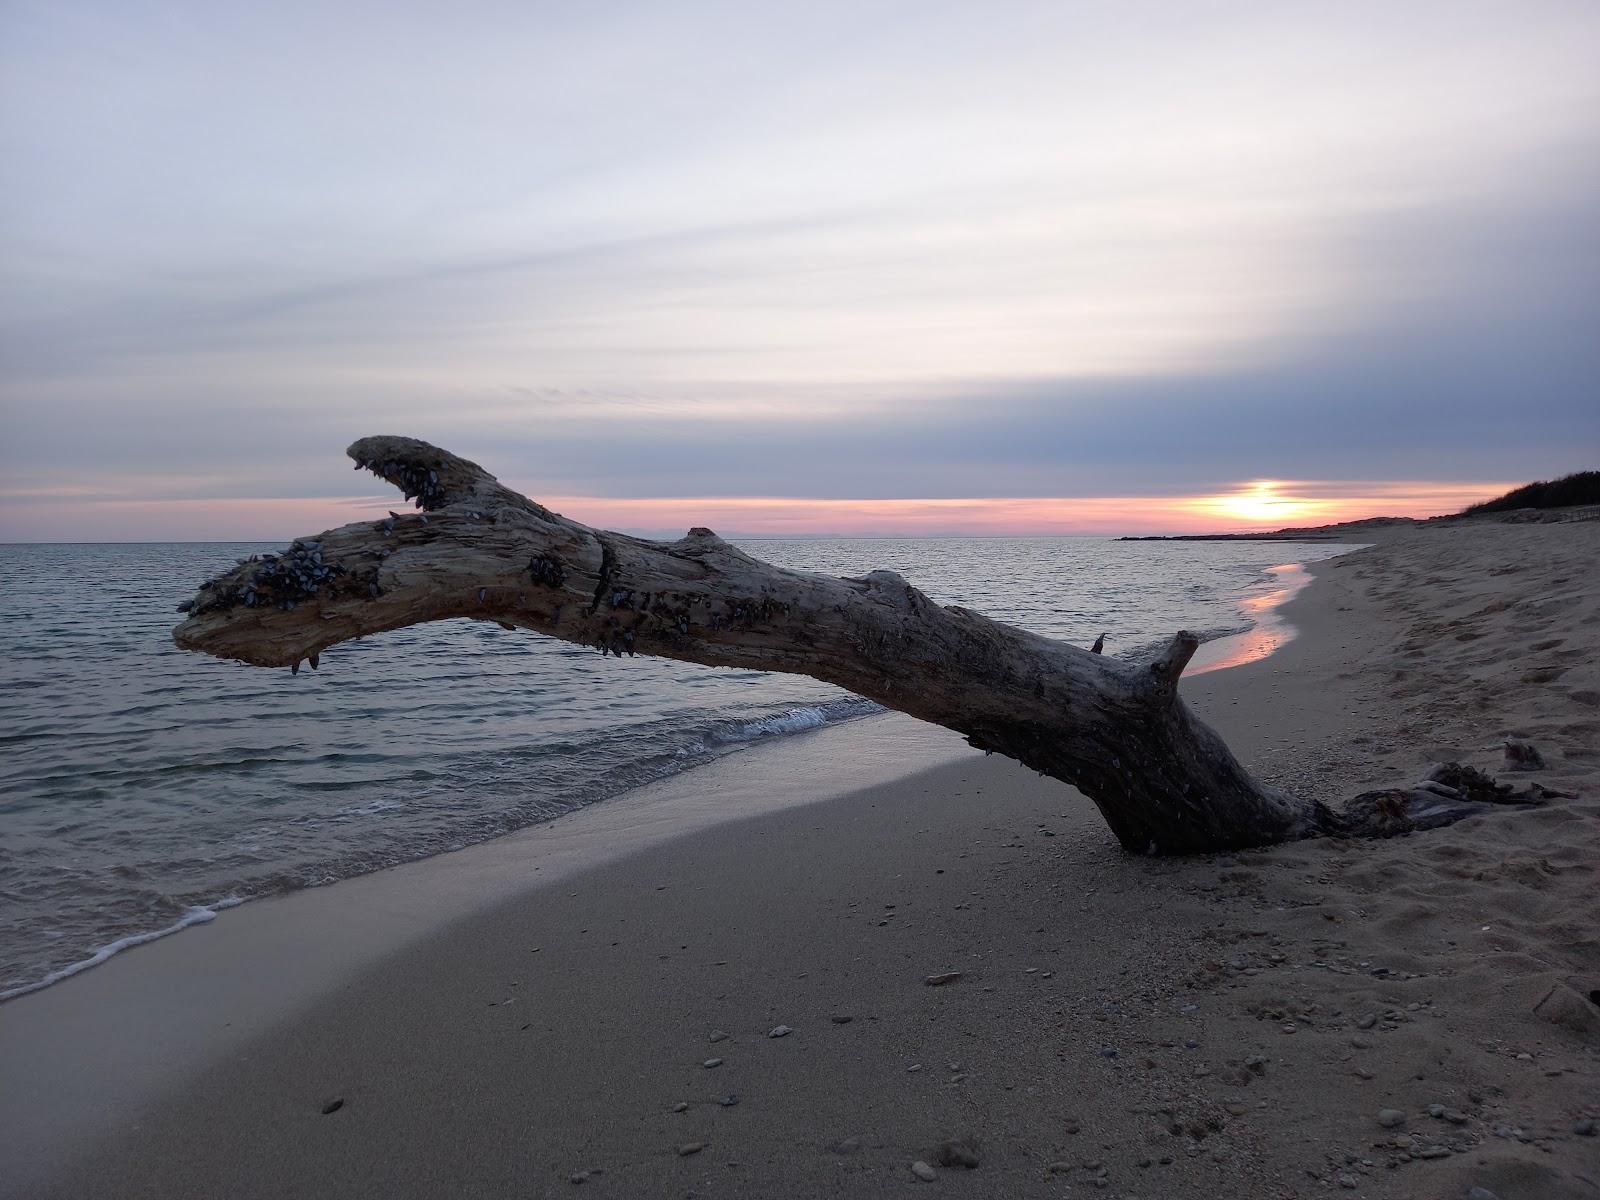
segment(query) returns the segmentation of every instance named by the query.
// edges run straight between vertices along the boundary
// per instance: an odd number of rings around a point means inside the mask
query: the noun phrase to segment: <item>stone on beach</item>
[[[1533,744],[1519,739],[1507,739],[1504,745],[1504,756],[1506,770],[1535,771],[1544,770],[1546,766],[1543,756]]]
[[[960,1138],[943,1141],[935,1148],[932,1157],[939,1166],[975,1169],[980,1165],[981,1158],[977,1142],[971,1138]]]

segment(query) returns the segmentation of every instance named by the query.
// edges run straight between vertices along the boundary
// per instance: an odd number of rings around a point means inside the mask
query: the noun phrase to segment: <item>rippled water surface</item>
[[[308,886],[468,844],[563,813],[757,740],[875,711],[871,704],[805,677],[705,668],[650,658],[619,658],[465,619],[385,634],[324,652],[321,672],[266,671],[178,652],[169,639],[177,602],[235,558],[273,546],[190,544],[0,546],[0,992],[29,984],[115,940],[173,925],[194,907]],[[1214,633],[1242,628],[1246,603],[1269,585],[1266,567],[1338,554],[1344,547],[1271,543],[1122,543],[1097,539],[742,541],[746,551],[784,566],[855,576],[882,567],[899,571],[941,603],[957,603],[1040,633],[1085,643],[1108,631],[1107,653],[1136,654],[1182,626]]]

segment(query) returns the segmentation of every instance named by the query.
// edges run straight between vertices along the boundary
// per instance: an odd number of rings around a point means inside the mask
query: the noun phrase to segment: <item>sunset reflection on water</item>
[[[1301,563],[1285,563],[1267,569],[1274,582],[1270,589],[1241,601],[1241,608],[1255,623],[1249,630],[1205,643],[1199,648],[1185,673],[1190,676],[1238,666],[1266,657],[1293,638],[1297,632],[1281,615],[1281,608],[1310,582],[1311,575]]]

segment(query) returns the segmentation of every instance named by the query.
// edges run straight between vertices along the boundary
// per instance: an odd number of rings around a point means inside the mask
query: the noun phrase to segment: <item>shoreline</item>
[[[141,954],[113,954],[95,966],[0,1003],[0,1075],[49,1082],[57,1093],[47,1105],[17,1089],[0,1089],[0,1159],[12,1166],[57,1158],[62,1148],[105,1133],[104,1109],[137,1106],[332,992],[360,971],[510,898],[662,845],[770,812],[826,802],[887,781],[912,777],[948,761],[978,755],[955,733],[886,711],[761,745],[759,770],[751,770],[739,752],[489,841],[372,872],[232,906],[227,919],[194,923],[135,945]],[[141,1037],[130,1040],[102,1023],[103,1012],[132,1006],[142,1017]],[[785,777],[800,781],[770,786]]]
[[[1117,851],[1091,807],[1064,786],[955,746],[947,764],[908,775],[893,762],[868,790],[824,799],[816,773],[838,749],[776,773],[816,802],[742,817],[601,862],[568,856],[560,892],[503,862],[502,893],[451,869],[438,872],[469,915],[363,964],[342,961],[339,930],[289,920],[276,930],[284,975],[326,968],[338,981],[263,1031],[224,1033],[260,996],[225,995],[202,1029],[172,1027],[143,1042],[216,1035],[211,1064],[132,1079],[72,1042],[73,1028],[122,1038],[173,1009],[229,951],[216,922],[0,1008],[0,1053],[13,1080],[79,1055],[79,1111],[57,1090],[11,1097],[16,1142],[94,1116],[138,1125],[50,1176],[62,1196],[94,1177],[115,1195],[266,1194],[332,1182],[349,1194],[436,1194],[446,1177],[460,1190],[567,1190],[576,1174],[609,1195],[742,1194],[764,1182],[794,1196],[917,1186],[905,1166],[940,1138],[971,1135],[983,1144],[981,1168],[938,1172],[973,1195],[1059,1195],[1109,1174],[1117,1189],[1171,1196],[1316,1194],[1350,1171],[1361,1195],[1435,1195],[1469,1175],[1512,1200],[1518,1178],[1549,1196],[1587,1195],[1569,1129],[1600,1076],[1577,1009],[1575,1030],[1529,1015],[1558,984],[1546,959],[1576,956],[1579,974],[1595,966],[1594,943],[1543,933],[1523,891],[1521,838],[1561,833],[1542,901],[1571,907],[1594,880],[1594,801],[1474,819],[1434,835],[1354,848],[1326,841],[1192,860],[1135,860]],[[1418,612],[1402,608],[1439,564],[1408,565],[1402,546],[1381,571],[1358,555],[1323,561],[1288,615],[1303,634],[1260,662],[1184,680],[1184,696],[1264,778],[1338,796],[1415,769],[1432,747],[1402,727],[1409,696],[1390,697],[1393,635]],[[1510,854],[1478,891],[1521,923],[1509,983],[1474,958],[1428,963],[1441,931],[1469,938],[1480,909],[1429,899],[1429,887],[1464,887],[1446,866]],[[1463,1106],[1474,1146],[1418,1159],[1372,1148],[1378,1099],[1420,1104],[1410,1090]],[[384,922],[437,919],[437,898],[392,896],[349,918],[355,939]],[[114,1072],[125,1093],[166,1091],[154,1104],[94,1088]],[[923,975],[952,968],[968,975],[952,988],[927,989]],[[449,855],[341,883],[341,889],[454,858]],[[1557,781],[1593,770],[1581,754],[1558,763]],[[1560,596],[1559,567],[1544,563],[1542,593]],[[1407,1079],[1447,1045],[1446,1064],[1424,1068],[1428,1089]],[[28,1161],[42,1182],[50,1155],[31,1142]],[[464,852],[465,856],[553,828],[541,825]],[[1488,1133],[1499,1114],[1530,1141]],[[258,987],[263,970],[235,958],[230,966]],[[268,1153],[286,1137],[296,1146],[292,1164]],[[730,1030],[726,1052],[707,1041],[708,1029]],[[1411,913],[1395,925],[1381,910],[1396,902]],[[702,783],[713,766],[666,781]],[[1488,997],[1492,1026],[1472,1025]],[[1351,1043],[1383,1038],[1380,1056]],[[1484,850],[1484,828],[1508,834]]]
[[[17,1001],[56,989],[84,974],[119,966],[126,977],[108,980],[66,1018],[74,1028],[48,1030],[41,1044],[79,1046],[80,1115],[103,1107],[107,1098],[98,1078],[105,1071],[133,1084],[113,1097],[119,1109],[144,1103],[245,1039],[282,1022],[337,987],[342,978],[528,888],[549,887],[565,875],[779,809],[839,801],[878,782],[904,782],[963,758],[981,758],[959,735],[888,710],[761,743],[484,843],[343,879],[325,886],[202,907],[211,915],[120,940],[44,980],[12,991],[0,1003],[0,1064],[7,1063],[5,1017]],[[1253,627],[1204,642],[1189,668],[1192,676],[1266,658],[1296,635],[1280,610],[1312,581],[1304,563],[1289,563],[1267,569],[1286,584],[1248,598],[1240,608]],[[153,1043],[162,1047],[162,1063],[149,1062],[137,1043],[97,1044],[87,1027],[87,1013],[106,1004],[125,1003],[130,992],[145,1013],[161,1021]],[[326,922],[342,898],[361,915],[333,922],[332,943],[307,962],[286,959],[281,930]],[[553,864],[538,861],[543,842],[603,836],[625,839],[602,848],[590,841],[574,861],[563,858],[550,878],[527,879],[524,868],[542,871]],[[174,974],[204,969],[209,987],[165,1012],[153,994]],[[152,943],[205,930],[207,943],[164,948],[163,956],[124,961],[120,949],[156,950]],[[29,1115],[0,1103],[0,1129],[27,1130]],[[792,770],[806,783],[773,794],[761,781]],[[253,976],[262,974],[275,982],[239,1009]],[[34,1129],[21,1139],[36,1151],[60,1132]],[[207,1026],[207,1012],[229,1006],[235,1017],[221,1028]],[[86,1125],[58,1139],[65,1144],[85,1141]],[[243,907],[223,925],[213,925],[223,911]],[[870,753],[876,768],[863,771],[856,765]],[[427,902],[396,895],[414,888]],[[225,954],[228,970],[219,973],[212,964]],[[655,821],[650,810],[671,814]]]
[[[1243,613],[1253,621],[1249,629],[1201,643],[1185,672],[1189,678],[1214,671],[1234,668],[1269,657],[1298,635],[1298,630],[1284,615],[1283,611],[1314,579],[1307,563],[1285,563],[1266,569],[1273,578],[1273,586],[1266,592],[1247,598],[1242,605]],[[1346,553],[1355,553],[1366,547],[1356,546]]]
[[[878,710],[830,720],[825,717],[777,732],[772,738],[758,737],[728,743],[702,760],[690,762],[675,773],[630,786],[618,792],[553,817],[453,849],[439,850],[402,862],[335,878],[328,882],[243,897],[232,893],[187,907],[177,921],[157,929],[136,931],[95,947],[83,957],[48,972],[43,978],[0,991],[0,1007],[12,1000],[44,990],[104,964],[124,952],[216,920],[222,912],[248,904],[281,899],[307,891],[323,891],[374,874],[401,869],[444,856],[466,852],[567,818],[597,805],[613,802],[644,789],[657,787],[740,754],[780,743],[785,738],[818,734],[884,715],[888,710]],[[750,719],[748,724],[775,723],[794,718],[807,718],[832,700]],[[870,704],[848,695],[845,699]]]
[[[551,823],[547,820],[453,850],[441,851],[372,871],[341,877],[326,884],[243,897],[233,893],[189,906],[176,921],[158,929],[134,931],[92,948],[85,956],[47,972],[42,978],[0,991],[0,1005],[60,984],[83,973],[101,967],[120,954],[216,920],[222,912],[245,905],[339,885],[370,874],[399,869],[443,855],[459,853]],[[1251,622],[1248,628],[1204,641],[1187,669],[1188,676],[1234,667],[1266,657],[1295,636],[1295,628],[1283,619],[1280,609],[1312,581],[1305,562],[1292,562],[1265,568],[1275,585],[1259,595],[1246,596],[1239,605],[1240,616]],[[689,765],[676,774],[634,786],[573,811],[581,811],[595,804],[611,803],[636,792],[713,765],[733,755],[760,750],[774,743],[756,739],[728,746],[719,756]],[[786,735],[825,733],[856,721],[880,717],[894,710],[882,710],[833,721],[824,720],[816,727],[786,731]],[[784,715],[810,711],[802,707]],[[1354,543],[1348,553],[1364,547]]]

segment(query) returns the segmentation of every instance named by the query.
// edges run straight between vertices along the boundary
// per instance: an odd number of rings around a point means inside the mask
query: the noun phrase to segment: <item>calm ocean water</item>
[[[804,677],[697,667],[649,658],[620,659],[466,619],[386,634],[325,652],[320,673],[265,671],[179,652],[170,641],[176,605],[202,580],[260,544],[0,545],[0,994],[37,982],[111,944],[208,917],[227,903],[314,885],[475,843],[574,809],[761,740],[878,711],[870,703]],[[881,566],[899,571],[941,603],[958,603],[1027,629],[1085,644],[1107,630],[1107,653],[1138,654],[1184,627],[1215,635],[1244,628],[1246,603],[1269,585],[1268,566],[1335,555],[1346,547],[1273,543],[1121,543],[1097,538],[743,541],[746,551],[785,566],[856,576]]]

